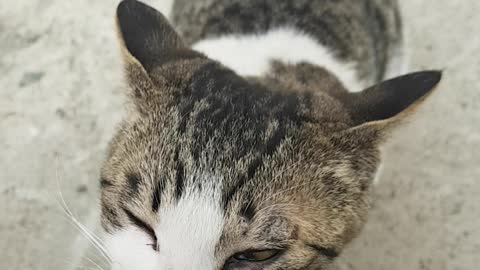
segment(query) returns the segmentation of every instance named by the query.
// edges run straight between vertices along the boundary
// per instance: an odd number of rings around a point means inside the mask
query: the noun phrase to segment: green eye
[[[235,259],[241,261],[249,261],[258,262],[267,260],[272,258],[276,256],[279,252],[279,250],[263,250],[259,251],[248,251],[240,253],[237,254],[232,257]]]

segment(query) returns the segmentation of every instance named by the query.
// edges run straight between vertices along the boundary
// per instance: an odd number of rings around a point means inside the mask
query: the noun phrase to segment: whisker
[[[58,202],[65,215],[69,220],[74,227],[96,248],[100,253],[107,261],[107,262],[111,262],[112,260],[108,252],[104,246],[100,238],[93,233],[88,230],[76,217],[70,209],[67,204],[63,195],[59,181],[58,174],[58,169],[56,172],[56,179],[58,191],[57,204]]]
[[[73,262],[66,260],[58,260],[65,264],[66,264],[73,267],[68,269],[90,270],[98,270],[91,267],[89,267],[85,265],[79,265]]]
[[[80,222],[78,220],[69,210],[65,209],[65,214],[67,217],[69,221],[81,234],[85,236],[88,241],[93,245],[107,261],[108,262],[112,262],[111,258],[103,244],[102,244],[100,239],[96,235],[91,232]]]
[[[86,261],[87,260],[96,267],[97,270],[104,270],[100,265],[88,257],[85,257]]]

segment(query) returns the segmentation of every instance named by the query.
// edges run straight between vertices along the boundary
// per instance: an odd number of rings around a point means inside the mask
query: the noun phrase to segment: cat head
[[[381,83],[358,93],[348,93],[339,82],[325,70],[305,63],[293,66],[278,63],[273,64],[271,75],[261,78],[244,78],[202,54],[186,47],[179,36],[159,12],[137,1],[127,0],[120,3],[117,12],[117,22],[124,60],[128,92],[132,108],[111,142],[102,172],[102,224],[107,233],[107,250],[112,260],[112,269],[132,270],[297,269],[325,269],[358,233],[365,222],[369,205],[369,191],[380,161],[379,147],[391,131],[425,99],[440,80],[440,73],[432,71],[410,74]]]

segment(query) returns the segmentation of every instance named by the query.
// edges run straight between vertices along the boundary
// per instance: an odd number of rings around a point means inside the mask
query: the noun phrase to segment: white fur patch
[[[247,76],[262,76],[270,70],[270,64],[272,60],[279,60],[288,63],[294,64],[302,62],[308,62],[325,68],[337,76],[337,77],[349,91],[356,92],[363,90],[367,85],[367,83],[360,81],[353,64],[345,63],[335,58],[330,50],[316,41],[311,37],[297,30],[290,28],[281,28],[259,35],[229,35],[217,38],[203,40],[193,45],[193,49],[204,53],[211,58],[218,61],[232,69],[240,75]]]
[[[194,269],[211,270],[215,269],[215,261],[214,252],[223,228],[224,219],[220,204],[219,196],[211,189],[204,187],[201,192],[196,189],[187,192],[180,199],[177,204],[167,207],[161,208],[159,212],[159,223],[155,228],[158,241],[159,250],[155,251],[148,245],[151,241],[145,233],[133,227],[116,233],[107,237],[107,248],[114,262],[112,266],[112,270],[190,270]]]
[[[133,226],[129,226],[124,230],[115,232],[113,235],[107,235],[105,241],[105,245],[109,254],[113,261],[111,268],[113,270],[131,270],[135,269],[142,270],[150,270],[159,269],[160,262],[160,258],[156,252],[147,244],[151,244],[151,238],[144,232]]]
[[[195,269],[214,269],[215,261],[214,255],[215,247],[220,238],[223,227],[224,219],[222,211],[220,207],[219,198],[211,192],[206,192],[203,189],[202,192],[195,191],[181,198],[177,206],[160,210],[160,223],[158,227],[157,234],[159,239],[160,253],[168,259],[165,269],[176,269],[180,270]]]

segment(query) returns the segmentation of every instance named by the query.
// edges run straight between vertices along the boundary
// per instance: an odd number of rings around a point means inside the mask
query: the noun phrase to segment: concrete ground
[[[113,14],[117,1],[5,0],[0,2],[0,259],[0,269],[18,270],[43,269],[74,269],[92,264],[89,260],[98,261],[98,255],[62,214],[58,196],[60,189],[71,210],[92,230],[98,229],[98,173],[105,146],[122,114],[122,94],[121,67],[113,27]],[[425,105],[413,121],[397,132],[387,149],[387,156],[383,180],[375,191],[375,201],[370,220],[363,234],[349,249],[339,263],[339,269],[376,270],[410,270],[431,269],[468,270],[479,269],[480,261],[480,18],[480,2],[476,0],[402,0],[405,22],[409,31],[411,70],[441,68],[445,70],[444,80],[439,90]],[[170,1],[148,1],[167,11]]]

